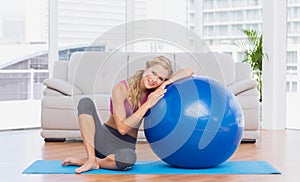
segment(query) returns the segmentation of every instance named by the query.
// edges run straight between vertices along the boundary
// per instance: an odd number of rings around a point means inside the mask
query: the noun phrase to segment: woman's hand
[[[170,85],[168,84],[173,83],[169,80],[168,80],[164,82],[159,86],[158,90],[159,89],[165,89],[167,85]]]
[[[148,108],[152,108],[164,95],[164,94],[166,91],[166,89],[164,88],[158,87],[160,88],[158,88],[150,94],[149,94],[146,104],[147,102]]]

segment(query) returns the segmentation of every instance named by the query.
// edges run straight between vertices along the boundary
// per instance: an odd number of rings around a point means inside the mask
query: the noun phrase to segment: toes
[[[100,168],[99,165],[90,163],[91,164],[85,163],[84,165],[76,169],[75,170],[76,173],[78,174],[84,172],[86,172],[90,170],[96,170]]]
[[[76,173],[79,174],[83,172],[87,172],[87,171],[92,169],[93,168],[88,168],[84,166],[83,166],[81,167],[80,167],[76,169],[75,170]]]
[[[63,160],[62,163],[63,166],[67,165],[68,161],[67,163],[67,160]]]
[[[84,159],[70,158],[68,158],[62,161],[62,163],[63,166],[69,166],[73,165],[78,166],[82,166],[84,163],[85,162]]]
[[[65,166],[70,165],[72,162],[72,160],[68,158],[62,161],[62,165]]]
[[[86,172],[84,171],[80,168],[76,168],[78,169],[75,169],[75,173],[80,174],[82,172]]]

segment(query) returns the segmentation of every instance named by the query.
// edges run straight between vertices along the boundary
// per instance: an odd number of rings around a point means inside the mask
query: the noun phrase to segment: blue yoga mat
[[[136,163],[131,170],[125,171],[108,170],[104,169],[94,170],[83,173],[84,174],[280,174],[282,173],[273,167],[268,163],[264,161],[229,161],[222,164],[218,166],[213,168],[203,169],[190,169],[176,168],[172,167],[165,163],[161,161],[142,161]],[[24,170],[23,174],[75,174],[74,170],[79,166],[62,166],[60,160],[37,160],[26,169]]]

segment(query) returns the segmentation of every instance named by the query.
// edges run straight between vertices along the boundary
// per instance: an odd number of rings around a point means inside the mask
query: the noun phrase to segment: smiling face
[[[146,89],[153,89],[159,87],[167,78],[168,80],[169,75],[169,71],[163,67],[159,64],[156,64],[150,67],[145,69],[143,76],[143,82]]]

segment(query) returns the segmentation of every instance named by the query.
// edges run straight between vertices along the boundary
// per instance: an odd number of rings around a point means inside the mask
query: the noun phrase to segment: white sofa
[[[255,142],[259,134],[259,102],[258,97],[257,82],[251,78],[251,72],[249,64],[245,63],[236,63],[230,55],[215,53],[199,53],[195,54],[183,53],[131,53],[119,52],[115,53],[101,52],[77,52],[71,55],[70,61],[55,61],[52,78],[43,81],[46,86],[42,100],[41,115],[41,124],[42,128],[41,135],[47,141],[63,141],[66,139],[77,139],[81,137],[77,120],[77,104],[81,97],[90,97],[95,101],[99,116],[101,121],[105,122],[109,115],[109,99],[113,85],[132,74],[138,69],[143,69],[146,60],[159,55],[163,55],[167,57],[172,61],[175,71],[182,67],[189,67],[194,69],[196,75],[207,76],[216,80],[224,85],[235,94],[242,108],[244,114],[245,126],[243,134],[243,141],[250,142]],[[143,140],[144,134],[141,127],[138,138]]]

